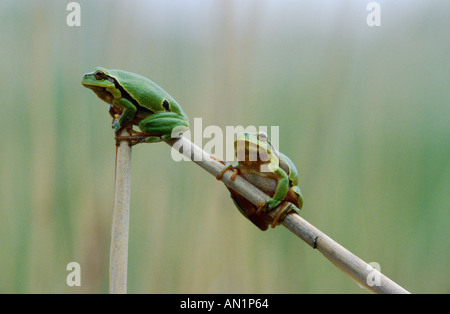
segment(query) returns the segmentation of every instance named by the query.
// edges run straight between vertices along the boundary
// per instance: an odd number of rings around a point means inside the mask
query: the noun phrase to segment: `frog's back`
[[[284,154],[283,153],[279,152],[280,160],[280,166],[289,176],[289,178],[291,182],[291,184],[295,186],[298,185],[298,173],[297,169],[291,159]]]
[[[167,92],[158,85],[149,79],[138,74],[120,70],[109,70],[109,74],[117,78],[122,86],[138,103],[155,112],[159,112],[155,108],[156,104],[161,105],[161,111],[169,110],[177,113],[186,116],[181,107]],[[165,98],[169,103],[169,108],[165,108],[163,105]]]

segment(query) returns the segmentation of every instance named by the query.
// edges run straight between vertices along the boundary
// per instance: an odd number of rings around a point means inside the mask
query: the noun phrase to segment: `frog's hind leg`
[[[167,135],[155,136],[147,136],[145,140],[146,143],[154,143],[164,141],[169,139],[172,138],[171,134],[165,134]]]
[[[290,207],[288,202],[283,202],[283,203],[280,208],[274,216],[273,219],[271,226],[273,228],[275,228],[285,217],[289,212],[290,211]]]
[[[143,131],[143,135],[146,136],[145,142],[150,143],[159,142],[178,137],[190,127],[187,120],[185,117],[173,112],[163,112],[161,113],[156,113],[146,118],[139,123],[139,128]]]

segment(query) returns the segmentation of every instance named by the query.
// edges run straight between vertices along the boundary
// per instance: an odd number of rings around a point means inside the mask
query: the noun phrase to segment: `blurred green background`
[[[81,6],[81,27],[69,27],[66,23],[68,1],[1,0],[0,5],[0,88],[2,97],[0,123],[0,293],[108,293],[109,246],[112,214],[115,147],[107,105],[80,84],[81,75],[96,66],[123,69],[150,77],[176,98],[190,118],[203,117],[203,128],[209,125],[280,126],[280,150],[292,158],[300,173],[300,184],[305,200],[303,217],[367,262],[379,262],[383,273],[413,293],[450,293],[449,198],[450,176],[449,1],[381,1],[381,27],[369,27],[366,23],[368,1],[258,1],[178,0],[162,1],[77,1]],[[262,232],[241,216],[233,204],[225,187],[193,163],[172,161],[169,146],[162,143],[136,146],[133,150],[128,291],[132,293],[366,293],[316,251],[282,227]],[[81,264],[81,287],[66,286],[66,264],[74,261]]]

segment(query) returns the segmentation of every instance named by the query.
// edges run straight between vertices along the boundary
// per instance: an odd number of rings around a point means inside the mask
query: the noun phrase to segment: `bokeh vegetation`
[[[290,156],[300,171],[300,184],[305,200],[303,217],[367,262],[379,262],[382,272],[412,292],[449,293],[449,191],[450,183],[449,72],[449,1],[379,1],[382,10],[381,27],[367,27],[366,1],[93,1],[80,1],[82,27],[66,26],[66,1],[3,0],[0,4],[0,87],[2,96],[0,122],[0,293],[91,293],[108,291],[108,261],[113,192],[115,146],[106,105],[80,84],[81,75],[97,65],[137,72],[152,79],[171,93],[191,119],[201,116],[204,125],[280,126],[280,150]],[[365,292],[319,254],[281,227],[263,233],[242,217],[235,208],[224,186],[191,162],[173,162],[167,144],[140,145],[133,149],[132,190],[128,290],[132,293],[358,293]],[[83,286],[75,288],[66,286],[66,265],[73,260],[81,264]]]

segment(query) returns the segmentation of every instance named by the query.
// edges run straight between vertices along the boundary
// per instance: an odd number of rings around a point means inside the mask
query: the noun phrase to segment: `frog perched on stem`
[[[283,202],[290,202],[298,207],[298,214],[303,204],[303,199],[301,191],[298,185],[298,173],[296,167],[287,156],[279,152],[272,146],[265,133],[252,134],[246,133],[241,133],[237,135],[234,143],[236,156],[238,160],[238,164],[234,165],[222,162],[227,165],[217,177],[218,181],[228,169],[234,171],[233,180],[238,174],[271,197],[268,200],[256,206],[241,195],[236,191],[227,186],[231,194],[232,198],[240,212],[262,230],[266,230],[270,224],[274,228],[288,214],[292,211],[289,206],[282,206],[273,218],[266,214]]]
[[[159,142],[172,138],[174,134],[177,136],[185,131],[189,128],[188,118],[179,105],[172,97],[154,82],[140,75],[122,70],[108,70],[101,67],[96,67],[93,72],[83,75],[81,83],[84,86],[94,91],[98,97],[110,105],[109,113],[115,118],[112,127],[116,133],[123,128],[129,123],[139,126],[141,132],[132,131],[132,136],[117,137],[117,140],[128,140],[132,145],[142,142]]]

